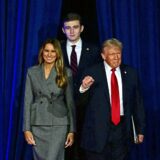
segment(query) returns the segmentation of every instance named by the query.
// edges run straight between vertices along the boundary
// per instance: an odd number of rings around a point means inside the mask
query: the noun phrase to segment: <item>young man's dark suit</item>
[[[104,62],[94,66],[85,72],[84,77],[87,75],[91,76],[95,80],[93,84],[89,89],[89,90],[82,94],[82,96],[88,96],[88,101],[86,105],[86,111],[84,125],[82,133],[82,139],[81,146],[87,151],[95,152],[100,154],[104,149],[107,143],[112,136],[114,131],[111,132],[111,112],[110,99],[106,75],[105,71]],[[139,83],[136,72],[134,69],[126,65],[122,65],[120,66],[122,81],[123,104],[124,110],[123,129],[123,133],[122,137],[125,138],[126,146],[131,142],[132,130],[131,116],[133,115],[136,127],[137,134],[144,134],[145,120],[144,110],[139,88]],[[121,157],[118,158],[121,160]]]
[[[102,61],[102,60],[99,48],[98,47],[94,45],[89,43],[82,40],[82,49],[79,63],[78,68],[76,75],[76,76],[73,77],[73,80],[74,96],[76,104],[77,122],[77,136],[78,134],[76,141],[78,141],[78,144],[79,146],[81,131],[83,123],[85,109],[83,106],[83,102],[85,98],[79,99],[79,87],[81,83],[81,80],[80,80],[85,69],[86,69]],[[70,66],[67,53],[66,46],[66,41],[63,41],[61,44],[64,60],[66,66],[70,68]]]
[[[99,48],[96,46],[90,43],[83,41],[82,42],[82,48],[80,60],[78,67],[78,69],[77,73],[75,77],[73,77],[74,83],[75,96],[76,100],[79,93],[79,87],[81,83],[80,79],[81,79],[82,74],[86,68],[90,67],[102,61],[102,60]],[[64,60],[66,66],[70,68],[70,66],[67,53],[66,46],[66,41],[63,41],[61,44]]]

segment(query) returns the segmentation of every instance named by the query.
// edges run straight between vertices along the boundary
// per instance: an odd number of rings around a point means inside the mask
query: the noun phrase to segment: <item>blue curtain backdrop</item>
[[[23,137],[22,128],[22,121],[23,99],[25,77],[27,68],[36,62],[39,45],[45,39],[49,37],[55,37],[57,33],[61,9],[62,0],[0,0],[0,72],[0,153],[0,160],[31,160],[31,155],[30,148],[26,144]],[[159,137],[160,129],[160,97],[160,36],[160,0],[97,0],[97,12],[100,42],[111,37],[115,37],[121,40],[124,44],[123,58],[125,63],[130,64],[137,68],[141,79],[144,98],[144,104],[146,109],[147,119],[147,124],[145,140],[144,144],[134,147],[131,160],[160,160],[160,135]]]
[[[61,7],[61,0],[0,0],[0,65],[1,63],[0,72],[0,137],[0,160],[31,160],[31,154],[30,150],[24,141],[22,130],[22,121],[23,99],[24,85],[26,72],[27,68],[37,62],[38,49],[41,42],[47,38],[56,36],[57,30],[59,23]]]
[[[132,160],[160,160],[160,122],[160,1],[158,0],[97,0],[97,11],[99,31],[100,41],[102,41],[108,38],[115,37],[121,40],[124,44],[123,57],[124,62],[133,66],[136,67],[139,73],[142,85],[142,89],[144,97],[144,103],[146,111],[147,129],[146,127],[145,143],[139,146],[134,146],[132,154]]]

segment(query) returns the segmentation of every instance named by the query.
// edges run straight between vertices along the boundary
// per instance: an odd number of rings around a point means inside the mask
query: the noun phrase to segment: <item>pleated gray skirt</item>
[[[36,146],[33,146],[33,152],[34,160],[64,160],[65,143],[67,134],[67,126],[32,126],[32,131],[36,144]]]

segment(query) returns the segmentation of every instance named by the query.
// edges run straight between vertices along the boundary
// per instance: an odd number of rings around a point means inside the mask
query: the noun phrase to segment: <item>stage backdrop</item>
[[[0,72],[0,103],[1,107],[0,112],[0,160],[30,160],[31,158],[30,153],[28,147],[24,141],[22,130],[22,121],[23,99],[25,77],[27,68],[37,62],[38,49],[42,41],[49,37],[55,37],[57,32],[57,28],[59,24],[60,15],[61,7],[61,0],[0,0],[0,65],[1,63]]]
[[[23,99],[25,78],[27,68],[37,62],[38,49],[42,41],[49,37],[55,37],[57,33],[57,28],[59,24],[60,14],[62,12],[61,7],[62,0],[8,0],[0,0],[0,74],[0,156],[0,160],[31,160],[30,147],[25,143],[22,131],[22,121]],[[68,11],[76,10],[77,7],[79,13],[86,11],[86,12],[82,14],[86,20],[85,24],[90,23],[88,16],[91,7],[97,7],[97,12],[99,32],[99,36],[100,42],[108,38],[115,37],[121,40],[124,45],[123,58],[125,63],[135,66],[139,73],[141,79],[144,98],[144,104],[146,109],[147,119],[147,124],[145,140],[144,144],[134,147],[131,160],[160,160],[159,150],[160,152],[160,124],[159,126],[160,118],[160,62],[160,0],[96,0],[98,5],[89,7],[84,10],[77,6],[77,1],[80,3],[82,0],[73,0],[71,4],[66,2],[70,0],[64,0],[68,5],[62,8]],[[91,30],[97,27],[96,17]],[[75,9],[67,10],[67,6],[71,6]],[[91,0],[85,0],[89,6]],[[95,32],[88,35],[95,37]],[[91,37],[87,39],[92,39]]]
[[[124,46],[123,52],[123,56],[124,62],[133,66],[137,68],[141,79],[142,87],[144,98],[144,102],[147,118],[146,116],[147,124],[146,131],[145,140],[144,144],[134,147],[132,154],[132,160],[160,160],[160,102],[160,1],[158,0],[97,0],[97,9],[98,19],[99,33],[101,42],[108,38],[115,37],[122,41]]]

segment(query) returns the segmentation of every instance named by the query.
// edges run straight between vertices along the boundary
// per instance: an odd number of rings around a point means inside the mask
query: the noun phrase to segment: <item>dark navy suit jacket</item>
[[[88,91],[87,91],[81,95],[87,97],[86,108],[85,120],[82,133],[82,140],[81,145],[84,149],[97,152],[101,152],[107,142],[110,129],[109,127],[111,118],[110,107],[111,109],[107,80],[104,66],[104,62],[94,66],[86,71],[84,75],[89,75],[93,77],[95,81]],[[120,67],[122,79],[123,104],[124,109],[125,121],[125,133],[124,133],[126,137],[128,142],[129,142],[132,134],[132,130],[131,115],[133,115],[136,127],[137,134],[144,134],[145,120],[145,116],[142,99],[140,91],[139,81],[137,75],[136,71],[132,68],[126,65],[121,65]]]
[[[76,99],[77,99],[79,92],[79,87],[81,83],[80,79],[81,79],[82,74],[86,68],[90,67],[102,61],[101,55],[98,47],[94,45],[89,43],[82,40],[82,48],[80,60],[78,67],[78,69],[77,73],[75,77],[73,77],[74,87],[74,94]],[[66,66],[70,68],[70,66],[67,54],[66,45],[66,41],[63,41],[61,44],[64,60]]]

